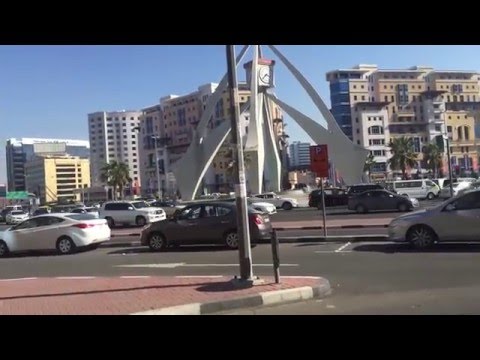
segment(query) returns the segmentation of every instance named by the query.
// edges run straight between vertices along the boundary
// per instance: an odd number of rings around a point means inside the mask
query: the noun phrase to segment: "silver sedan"
[[[418,248],[425,248],[431,246],[437,242],[451,242],[455,241],[462,242],[480,241],[480,190],[473,190],[452,198],[446,201],[434,208],[427,210],[421,210],[395,218],[390,224],[388,230],[390,240],[396,242],[407,242]]]

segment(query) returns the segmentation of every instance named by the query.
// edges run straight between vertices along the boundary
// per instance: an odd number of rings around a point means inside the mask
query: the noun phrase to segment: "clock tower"
[[[262,58],[258,58],[257,74],[259,91],[263,91],[266,89],[273,88],[275,87],[274,78],[274,69],[275,61]],[[251,87],[251,77],[253,61],[250,61],[244,64],[244,68],[246,71],[246,77],[248,86]]]

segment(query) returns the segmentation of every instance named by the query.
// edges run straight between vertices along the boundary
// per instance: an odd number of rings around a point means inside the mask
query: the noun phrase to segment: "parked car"
[[[184,206],[177,203],[176,201],[171,200],[169,201],[156,201],[150,204],[150,206],[163,209],[165,212],[167,217],[169,217],[173,215],[176,211],[183,208]]]
[[[224,244],[229,248],[234,249],[238,248],[237,221],[237,212],[235,204],[231,202],[204,202],[188,205],[171,219],[167,221],[157,222],[150,225],[143,229],[141,236],[141,245],[148,246],[153,251],[162,251],[171,246],[205,244]],[[268,215],[262,214],[249,206],[248,213],[250,234],[252,243],[265,239],[270,239],[272,228]]]
[[[461,194],[466,191],[473,188],[475,183],[467,181],[463,181],[461,182],[454,183],[452,184],[453,190],[453,197],[454,197]],[[443,199],[447,199],[451,197],[450,186],[446,186],[440,191],[439,196],[439,197]]]
[[[480,240],[480,190],[467,191],[463,194],[452,198],[431,209],[418,211],[400,216],[391,221],[388,230],[390,240],[396,242],[406,242],[417,248],[425,248],[431,246],[436,242],[451,241],[467,242]]]
[[[95,207],[86,207],[82,208],[76,208],[72,210],[72,213],[86,214],[90,214],[96,217],[97,218],[99,218],[99,209],[98,209]]]
[[[9,212],[6,216],[6,224],[8,225],[17,224],[29,218],[29,214],[25,212],[22,210],[16,210]]]
[[[348,205],[348,196],[346,190],[339,188],[330,188],[324,189],[325,203],[325,207],[335,206]],[[317,189],[312,191],[309,195],[309,207],[315,207],[321,209],[322,207],[322,193],[321,189]]]
[[[61,254],[70,254],[83,247],[90,247],[95,248],[103,242],[109,241],[111,236],[111,231],[104,219],[95,219],[92,215],[86,214],[73,214],[60,213],[37,216],[29,219],[7,230],[0,234],[0,257],[6,256],[10,253],[16,252],[42,250],[56,250]]]
[[[6,221],[6,217],[8,213],[15,210],[19,211],[23,210],[22,206],[20,205],[8,205],[10,206],[6,206],[0,213],[0,221]]]
[[[265,202],[258,201],[250,198],[247,198],[247,204],[254,209],[262,213],[265,213],[271,215],[277,213],[277,209],[275,205]],[[224,200],[230,202],[235,203],[237,199],[233,198],[232,199]]]
[[[281,208],[285,210],[291,210],[295,207],[298,207],[298,203],[296,199],[284,197],[280,196],[273,192],[269,192],[271,193],[266,193],[262,194],[254,195],[250,198],[253,200],[270,203],[278,208]]]
[[[34,211],[32,215],[35,216],[43,215],[51,213],[50,208],[46,207],[39,207]]]
[[[348,203],[348,209],[356,211],[358,213],[366,213],[370,211],[385,210],[396,210],[404,212],[420,207],[417,199],[407,197],[395,194],[385,190],[371,190],[349,198]]]
[[[378,184],[356,184],[358,185],[353,185],[348,188],[347,194],[349,197],[352,196],[371,190],[381,190],[385,188]]]
[[[108,202],[104,203],[99,212],[99,217],[107,220],[109,226],[112,227],[116,225],[131,225],[144,226],[150,223],[160,221],[166,219],[166,213],[162,208],[151,207],[143,201],[117,201],[115,202]]]

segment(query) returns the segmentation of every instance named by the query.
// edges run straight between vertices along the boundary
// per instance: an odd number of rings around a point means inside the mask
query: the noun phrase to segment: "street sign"
[[[317,177],[324,178],[329,178],[329,166],[328,149],[327,145],[317,145],[315,146],[310,146],[310,164],[311,162],[310,168],[312,172],[316,173]]]

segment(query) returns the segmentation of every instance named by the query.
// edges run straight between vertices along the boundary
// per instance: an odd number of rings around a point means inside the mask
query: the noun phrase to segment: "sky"
[[[0,167],[0,183],[6,183],[5,140],[12,137],[35,137],[81,139],[88,140],[87,114],[98,111],[138,110],[158,103],[161,97],[171,94],[182,95],[196,90],[199,85],[219,81],[226,72],[225,45],[194,45],[110,46],[106,45],[84,46],[25,46],[0,46]],[[349,68],[358,64],[377,64],[381,68],[405,68],[416,65],[427,65],[438,69],[479,70],[480,46],[427,46],[335,45],[278,45],[279,50],[301,71],[317,90],[326,103],[330,106],[329,89],[325,77],[326,72],[340,68]],[[276,64],[276,93],[278,97],[318,121],[323,122],[322,117],[306,94],[280,62]],[[312,141],[291,119],[286,118],[287,130],[291,141]],[[276,59],[269,50],[265,49],[263,56]],[[239,80],[245,80],[243,66],[239,72]]]

